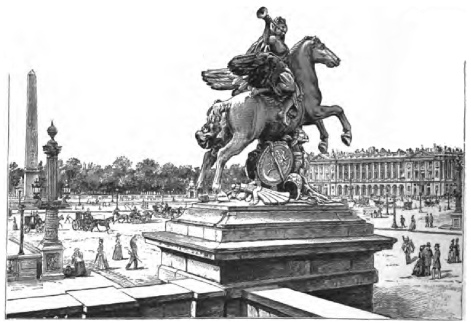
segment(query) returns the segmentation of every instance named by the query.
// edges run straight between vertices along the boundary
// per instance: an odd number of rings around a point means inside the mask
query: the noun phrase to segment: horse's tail
[[[199,146],[205,149],[210,149],[216,146],[223,140],[217,137],[225,124],[226,115],[229,110],[231,104],[223,101],[217,100],[210,108],[207,113],[207,120],[203,127],[195,133],[195,136]]]

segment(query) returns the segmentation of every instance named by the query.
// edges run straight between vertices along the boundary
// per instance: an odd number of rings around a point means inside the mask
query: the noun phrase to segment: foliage
[[[120,156],[110,165],[103,166],[92,163],[84,164],[77,158],[69,158],[65,163],[61,160],[58,161],[59,171],[59,185],[60,189],[67,182],[73,193],[87,194],[102,193],[112,194],[128,192],[132,193],[151,192],[170,194],[184,194],[192,180],[195,184],[200,173],[200,168],[189,165],[183,165],[177,166],[170,162],[162,164],[153,159],[147,158],[137,163],[134,168],[130,159],[124,156]],[[232,183],[239,182],[247,182],[244,167],[237,164],[223,170],[222,183],[223,189],[229,190]],[[24,172],[16,163],[10,163],[10,186],[13,190],[23,176]],[[216,170],[212,169],[206,174],[203,184],[205,191],[209,191]],[[42,187],[46,187],[46,175],[41,161],[39,167],[40,172],[39,176]]]

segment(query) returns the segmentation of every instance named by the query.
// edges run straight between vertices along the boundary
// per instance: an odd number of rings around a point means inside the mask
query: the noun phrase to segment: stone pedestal
[[[326,206],[314,206],[302,203],[292,203],[282,206],[250,206],[242,202],[229,202],[227,203],[204,203],[195,204],[184,213],[180,218],[167,222],[165,232],[143,233],[146,242],[158,246],[161,250],[161,264],[158,270],[159,279],[170,281],[184,277],[195,277],[222,287],[226,291],[227,303],[240,298],[243,290],[249,288],[261,288],[271,286],[281,286],[316,295],[316,292],[322,292],[334,300],[343,288],[347,291],[358,286],[368,291],[377,280],[377,272],[374,267],[374,253],[383,249],[390,249],[397,240],[373,234],[373,225],[360,218],[344,204],[333,204]],[[359,305],[353,302],[353,306],[364,308],[372,308],[372,293]],[[342,297],[337,297],[339,303],[349,303]]]
[[[45,230],[44,241],[41,248],[42,258],[42,273],[41,280],[51,280],[64,278],[63,269],[63,248],[62,244],[58,238],[58,227],[59,225],[58,212],[57,208],[51,208],[46,211]]]

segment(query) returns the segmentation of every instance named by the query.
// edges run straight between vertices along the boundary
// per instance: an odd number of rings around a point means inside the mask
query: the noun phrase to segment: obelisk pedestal
[[[37,100],[37,82],[35,73],[32,69],[28,74],[27,89],[27,102],[26,125],[25,161],[24,182],[24,203],[27,208],[36,202],[33,195],[32,185],[39,174],[38,163],[38,131]]]
[[[51,121],[51,125],[48,129],[48,133],[52,139],[42,148],[47,156],[47,203],[45,225],[45,234],[41,250],[42,252],[42,280],[51,280],[64,278],[63,269],[63,247],[61,242],[58,238],[58,229],[59,225],[58,210],[62,204],[58,200],[58,158],[61,148],[54,139],[55,135],[57,134],[57,130]]]

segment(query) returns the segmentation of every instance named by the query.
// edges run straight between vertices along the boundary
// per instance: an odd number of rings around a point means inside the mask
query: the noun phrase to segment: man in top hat
[[[432,229],[433,225],[433,221],[434,219],[432,213],[430,213],[429,218],[429,227],[431,227]]]
[[[431,245],[430,242],[427,242],[426,247],[424,251],[424,258],[425,276],[430,276],[431,274],[431,267],[432,263],[433,253],[431,249]]]

